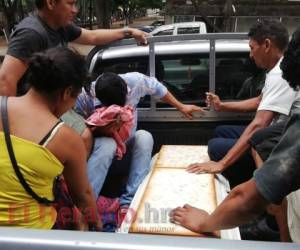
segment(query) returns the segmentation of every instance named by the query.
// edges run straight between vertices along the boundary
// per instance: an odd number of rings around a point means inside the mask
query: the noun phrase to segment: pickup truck
[[[197,115],[193,120],[187,120],[176,110],[152,98],[146,97],[140,102],[138,110],[139,114],[138,126],[151,132],[155,140],[154,153],[158,152],[162,144],[205,145],[210,138],[215,127],[221,124],[247,124],[254,115],[250,113],[218,113],[205,107],[205,91],[211,91],[216,93],[224,100],[239,100],[241,90],[245,93],[244,98],[252,97],[253,93],[244,83],[257,72],[249,63],[248,56],[249,52],[248,41],[246,34],[219,34],[205,34],[157,37],[150,37],[148,46],[139,46],[132,40],[125,40],[106,46],[96,47],[92,50],[87,58],[90,73],[95,79],[101,72],[110,71],[121,73],[136,71],[156,77],[167,86],[169,90],[181,101],[185,103],[192,103],[202,106],[207,111],[204,116]],[[26,250],[45,249],[49,250],[88,249],[153,250],[168,249],[203,249],[226,250],[233,249],[246,250],[250,249],[271,250],[300,250],[300,245],[293,243],[264,242],[256,241],[213,239],[190,237],[147,235],[112,233],[47,230],[27,230],[11,228],[0,228],[0,249],[19,249]]]

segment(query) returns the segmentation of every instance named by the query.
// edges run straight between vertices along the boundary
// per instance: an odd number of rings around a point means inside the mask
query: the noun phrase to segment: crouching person
[[[152,95],[172,105],[182,112],[186,117],[192,118],[192,112],[204,112],[201,108],[194,105],[185,105],[181,103],[168,91],[166,87],[155,78],[146,76],[137,72],[132,72],[126,74],[104,73],[98,77],[91,87],[90,93],[83,91],[79,97],[76,106],[76,110],[86,118],[92,114],[97,106],[101,105],[107,107],[115,104],[122,107],[126,105],[131,106],[133,110],[134,121],[129,138],[126,142],[127,152],[121,161],[117,161],[115,157],[117,146],[115,140],[111,137],[112,133],[120,128],[120,124],[111,124],[100,131],[99,129],[93,129],[95,137],[94,148],[88,161],[88,175],[95,194],[99,194],[109,169],[111,173],[122,173],[129,172],[129,175],[125,191],[120,198],[121,214],[125,214],[137,189],[142,181],[149,171],[153,144],[153,139],[151,134],[144,130],[137,130],[137,112],[136,107],[142,97],[146,95]]]
[[[51,229],[55,223],[57,215],[53,202],[54,179],[62,173],[73,201],[84,217],[88,215],[92,220],[78,220],[80,230],[90,228],[101,230],[101,224],[98,218],[94,195],[88,180],[86,169],[86,151],[82,140],[77,133],[60,121],[59,117],[74,105],[83,85],[86,75],[84,58],[71,49],[60,47],[48,50],[44,53],[35,53],[29,61],[29,82],[32,88],[22,97],[1,97],[0,149],[0,174],[1,178],[0,195],[0,226],[9,226],[40,229]]]

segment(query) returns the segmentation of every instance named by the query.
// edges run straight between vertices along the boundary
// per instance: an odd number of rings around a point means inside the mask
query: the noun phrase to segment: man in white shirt
[[[296,93],[282,77],[282,74],[279,66],[284,52],[288,43],[288,34],[286,29],[279,21],[273,20],[264,20],[258,22],[252,26],[248,34],[249,38],[250,54],[250,58],[253,59],[258,67],[268,70],[266,76],[265,85],[260,96],[240,102],[230,103],[226,106],[224,102],[221,110],[250,111],[257,110],[255,117],[247,127],[235,126],[221,126],[216,129],[215,136],[208,144],[208,151],[211,161],[204,163],[197,163],[188,167],[188,171],[198,173],[202,172],[213,173],[223,173],[229,180],[232,186],[236,185],[251,178],[254,169],[247,169],[244,165],[238,164],[238,160],[249,150],[250,146],[248,142],[251,137],[258,129],[263,128],[287,118]]]

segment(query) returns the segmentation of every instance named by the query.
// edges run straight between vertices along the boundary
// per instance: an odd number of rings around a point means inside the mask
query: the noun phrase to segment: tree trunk
[[[111,1],[103,0],[96,0],[96,11],[98,26],[100,28],[110,28],[111,26]]]
[[[224,20],[223,25],[223,31],[226,32],[231,32],[232,30],[232,20],[231,18],[234,13],[233,12],[232,0],[226,0],[226,2],[224,6],[223,13]]]
[[[18,0],[16,0],[12,2],[11,0],[7,0],[6,2],[3,0],[1,0],[1,5],[3,8],[4,15],[6,19],[7,23],[7,25],[5,28],[5,29],[8,35],[9,34],[11,33],[13,29],[15,24],[16,24],[16,18],[15,13],[17,13]]]
[[[200,2],[202,1],[195,0],[191,0],[193,5],[196,10],[201,16],[207,25],[211,27],[214,32],[220,32],[221,30],[208,19],[206,15],[201,9],[201,4]]]

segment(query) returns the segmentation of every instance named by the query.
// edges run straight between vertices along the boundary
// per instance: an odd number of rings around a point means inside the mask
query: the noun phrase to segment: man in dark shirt
[[[300,112],[298,108],[293,114],[288,122],[283,135],[280,141],[274,149],[269,157],[258,170],[256,170],[252,179],[234,188],[227,197],[216,209],[211,215],[204,211],[188,205],[174,209],[170,215],[172,221],[196,232],[211,232],[217,230],[235,227],[246,223],[258,216],[264,211],[269,204],[280,204],[285,197],[292,194],[291,201],[291,217],[295,219],[289,225],[289,229],[291,233],[291,237],[294,242],[300,242],[299,234],[300,230],[300,220],[294,218],[300,218],[298,203],[300,199],[300,133]],[[290,43],[282,61],[281,66],[284,77],[294,89],[298,89],[300,85],[299,81],[300,77],[300,39],[295,47],[295,43]]]
[[[75,0],[35,0],[35,4],[37,8],[36,13],[22,20],[17,26],[11,37],[7,53],[0,69],[0,96],[9,96],[22,95],[26,90],[23,79],[28,67],[27,61],[33,53],[45,50],[52,47],[61,46],[66,46],[68,42],[72,42],[80,44],[93,45],[97,45],[106,44],[113,41],[125,38],[132,37],[136,39],[140,44],[147,44],[147,33],[139,30],[130,28],[124,29],[106,29],[88,30],[78,27],[73,24],[73,20],[78,11]],[[93,137],[90,131],[86,127],[83,119],[72,110],[69,110],[62,118],[68,125],[76,130],[82,137],[86,145],[88,154],[91,150],[93,142]]]
[[[133,28],[123,29],[116,29],[106,30],[102,29],[92,30],[88,30],[75,26],[72,22],[78,11],[75,5],[77,1],[73,0],[34,0],[37,8],[37,13],[28,17],[21,21],[12,35],[10,43],[0,71],[0,95],[13,96],[17,94],[17,86],[26,71],[28,67],[27,60],[33,52],[41,51],[53,47],[66,45],[70,41],[80,44],[99,45],[104,44],[127,37],[134,37],[139,43],[146,43],[146,33]]]

